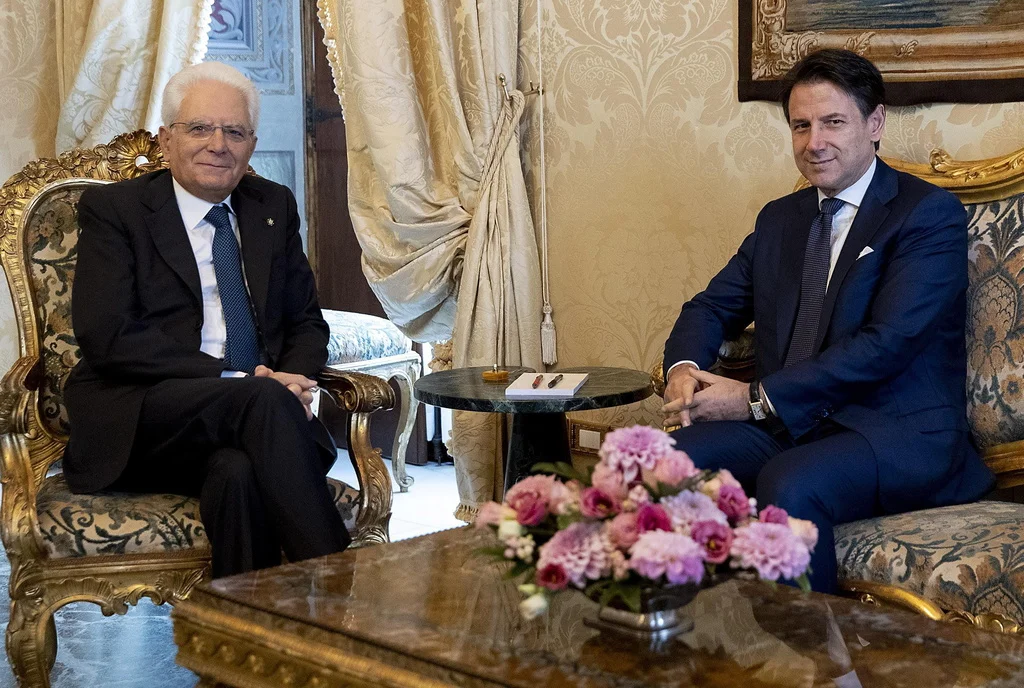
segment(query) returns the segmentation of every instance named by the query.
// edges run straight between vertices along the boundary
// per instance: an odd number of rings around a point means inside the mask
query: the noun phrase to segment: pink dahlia
[[[675,441],[664,431],[641,425],[618,429],[608,433],[599,452],[602,462],[610,468],[622,473],[626,485],[638,480],[641,469],[653,469],[658,459],[663,457],[671,451]]]
[[[735,524],[740,522],[747,518],[751,513],[751,508],[750,501],[741,487],[730,485],[724,485],[720,490],[717,502],[718,508],[724,513],[731,523]]]
[[[656,530],[665,531],[672,531],[672,524],[670,518],[663,507],[655,504],[644,504],[637,512],[637,529],[640,534]]]
[[[670,584],[699,583],[705,575],[703,549],[689,537],[678,533],[663,531],[652,531],[642,534],[630,550],[632,568],[642,576],[652,580],[658,580],[663,574]]]
[[[760,521],[768,523],[775,523],[784,525],[788,525],[789,519],[787,512],[783,509],[774,505],[768,505],[760,512]]]
[[[601,523],[591,522],[577,522],[558,532],[540,548],[537,569],[542,570],[551,565],[560,565],[571,584],[579,588],[584,587],[587,580],[596,580],[610,573],[609,555],[613,548],[603,532]]]
[[[810,553],[805,543],[789,527],[780,524],[760,522],[752,522],[735,530],[735,538],[732,545],[732,567],[737,568],[754,568],[761,579],[774,581],[780,578],[795,579],[805,572],[810,562]]]
[[[673,529],[684,534],[689,534],[693,524],[699,521],[712,521],[724,524],[728,523],[727,517],[715,504],[710,497],[702,493],[685,490],[676,495],[663,498],[660,503],[670,517]]]
[[[729,526],[715,521],[698,521],[693,524],[689,536],[703,549],[705,561],[714,564],[720,564],[728,558],[734,537],[732,530]]]
[[[520,524],[528,526],[535,526],[545,519],[549,512],[549,506],[553,491],[564,490],[564,486],[551,475],[534,475],[525,478],[511,487],[505,497],[505,503],[516,512],[516,519]]]

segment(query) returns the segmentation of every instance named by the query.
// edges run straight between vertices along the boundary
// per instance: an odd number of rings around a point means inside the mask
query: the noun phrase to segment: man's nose
[[[811,150],[822,150],[826,144],[826,138],[821,128],[817,126],[813,125],[810,128],[807,148]]]
[[[222,129],[218,127],[214,129],[213,133],[207,143],[207,148],[216,152],[224,152],[227,148],[226,138]]]

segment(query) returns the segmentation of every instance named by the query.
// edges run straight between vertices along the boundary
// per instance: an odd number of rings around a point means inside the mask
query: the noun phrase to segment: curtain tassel
[[[554,323],[552,317],[552,310],[551,306],[546,304],[543,308],[544,315],[541,326],[541,336],[542,360],[545,365],[552,365],[557,363],[556,346],[556,332]]]

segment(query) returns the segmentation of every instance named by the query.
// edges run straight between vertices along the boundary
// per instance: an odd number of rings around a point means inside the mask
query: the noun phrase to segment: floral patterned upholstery
[[[835,530],[839,580],[860,580],[890,584],[925,597],[946,610],[961,610],[974,614],[994,612],[1024,621],[1024,505],[1009,502],[983,501],[977,503],[875,518],[838,526]]]
[[[206,532],[200,520],[198,499],[179,495],[159,494],[103,493],[82,495],[70,493],[62,474],[46,478],[37,497],[37,510],[43,542],[51,558],[81,557],[95,555],[118,555],[209,548]],[[359,491],[340,481],[328,479],[329,490],[347,528],[354,533],[358,507]]]
[[[976,440],[983,447],[1024,439],[1024,194],[1004,200],[965,206],[969,216],[969,277],[967,331],[968,370],[967,375],[968,417]]]
[[[411,343],[392,322],[383,318],[359,313],[330,310],[323,310],[323,315],[330,328],[327,365],[336,365],[389,357],[405,353],[411,351]]]
[[[30,278],[39,320],[43,328],[41,335],[44,376],[40,390],[40,405],[44,422],[51,433],[58,437],[66,438],[69,430],[68,417],[64,406],[62,390],[65,379],[81,356],[72,330],[71,317],[71,286],[74,276],[74,267],[77,256],[77,203],[82,192],[97,181],[77,180],[72,184],[62,185],[40,195],[35,210],[28,217],[25,240],[29,253]]]

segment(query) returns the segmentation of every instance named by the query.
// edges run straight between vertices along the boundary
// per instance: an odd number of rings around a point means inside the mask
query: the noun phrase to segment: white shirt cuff
[[[246,377],[249,375],[242,371],[226,370],[221,371],[221,378],[237,378]]]
[[[774,407],[763,386],[764,385],[760,383],[758,384],[760,396],[762,401],[766,403],[768,407],[771,414],[777,417],[778,415],[775,411]]]
[[[681,365],[686,364],[692,365],[695,369],[700,370],[700,368],[694,361],[688,360],[682,360],[671,365],[666,372],[665,381],[667,382],[672,371],[672,370]]]

